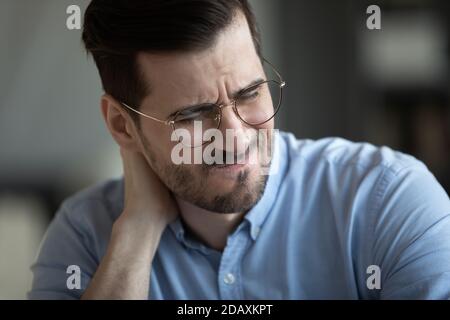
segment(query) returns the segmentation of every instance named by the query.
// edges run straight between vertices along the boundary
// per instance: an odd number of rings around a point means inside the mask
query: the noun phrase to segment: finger
[[[122,160],[123,169],[123,173],[126,185],[129,185],[133,179],[132,161],[131,156],[131,152],[123,148],[120,148],[120,152]]]
[[[149,165],[146,159],[142,153],[121,148],[120,150],[122,158],[124,170],[124,175],[130,179],[137,178],[135,179],[140,179],[140,177],[145,175],[150,169]]]
[[[128,164],[127,166],[128,160],[127,162],[128,157],[126,153],[126,150],[121,147],[120,148],[120,154],[122,161],[123,169],[124,173],[124,175],[127,170]]]

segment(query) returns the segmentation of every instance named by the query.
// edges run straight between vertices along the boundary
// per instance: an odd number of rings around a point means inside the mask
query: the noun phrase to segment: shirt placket
[[[243,299],[243,282],[241,278],[241,272],[242,260],[248,246],[249,238],[248,231],[241,225],[236,232],[228,238],[227,244],[222,254],[218,275],[218,286],[221,299],[228,300]]]

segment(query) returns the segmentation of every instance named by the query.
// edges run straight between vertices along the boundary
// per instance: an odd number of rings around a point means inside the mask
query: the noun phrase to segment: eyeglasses
[[[221,104],[208,103],[190,108],[180,110],[166,120],[159,119],[139,111],[123,102],[121,104],[132,111],[146,118],[171,126],[178,140],[187,147],[199,147],[211,141],[203,141],[203,133],[209,129],[219,129],[222,117],[222,109],[228,106],[232,106],[233,111],[241,121],[250,126],[259,126],[271,120],[277,113],[280,108],[282,100],[282,90],[286,84],[279,73],[271,63],[264,59],[263,60],[266,64],[272,68],[278,80],[262,80],[240,91],[229,103]],[[176,133],[181,130],[188,133],[191,137],[190,141],[186,142]],[[196,124],[201,124],[201,134],[193,134],[198,127]]]

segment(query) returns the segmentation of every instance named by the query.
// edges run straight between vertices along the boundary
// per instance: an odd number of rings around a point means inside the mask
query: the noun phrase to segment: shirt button
[[[235,282],[235,278],[233,274],[231,273],[227,273],[224,278],[223,280],[225,284],[230,285],[234,283]]]

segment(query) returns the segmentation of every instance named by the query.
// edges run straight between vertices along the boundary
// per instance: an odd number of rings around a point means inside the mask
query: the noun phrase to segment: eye
[[[247,93],[246,93],[242,95],[241,94],[241,99],[245,99],[246,100],[256,98],[259,94],[259,92],[255,90],[252,91]]]
[[[240,100],[249,101],[258,98],[260,95],[261,88],[263,84],[259,84],[259,85],[254,86],[243,91],[239,97]]]
[[[208,105],[199,106],[197,107],[184,110],[183,110],[177,114],[175,121],[178,122],[188,122],[202,119],[207,115],[210,113],[213,108],[213,106],[208,104]]]
[[[176,120],[178,122],[185,122],[194,120],[201,117],[203,111],[197,110],[195,111],[184,112],[177,115]]]

